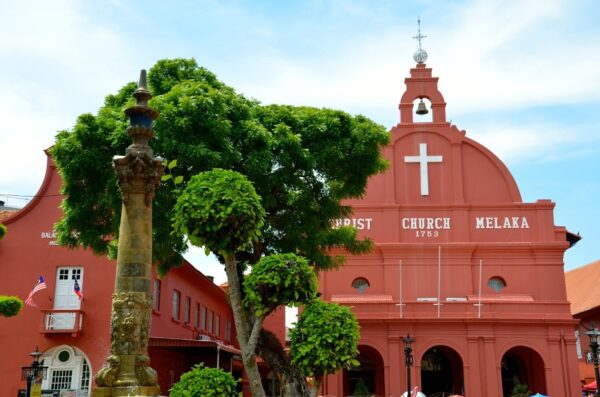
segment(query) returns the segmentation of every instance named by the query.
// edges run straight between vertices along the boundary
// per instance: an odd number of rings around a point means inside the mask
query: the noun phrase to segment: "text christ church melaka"
[[[437,87],[438,79],[424,63],[423,50],[414,54],[417,64],[405,81],[406,89],[400,101],[400,123],[391,129],[391,144],[381,149],[391,165],[387,171],[370,179],[367,192],[362,199],[347,201],[354,208],[352,218],[337,220],[333,226],[354,225],[362,236],[372,238],[375,247],[369,254],[360,256],[346,255],[346,264],[339,270],[320,274],[321,293],[326,300],[350,306],[359,320],[361,328],[359,367],[326,377],[323,395],[346,396],[366,388],[376,396],[399,397],[408,390],[404,337],[413,336],[412,351],[411,384],[430,397],[446,396],[453,394],[475,397],[509,396],[517,382],[526,385],[530,392],[553,396],[580,396],[573,321],[566,296],[563,266],[563,254],[578,238],[553,222],[553,204],[549,199],[523,204],[517,185],[505,165],[492,153],[446,120],[444,99]],[[424,99],[430,102],[431,122],[413,121],[413,106]]]

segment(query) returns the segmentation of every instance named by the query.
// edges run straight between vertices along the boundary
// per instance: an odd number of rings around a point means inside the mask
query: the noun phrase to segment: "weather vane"
[[[420,64],[424,63],[427,59],[428,55],[426,51],[422,49],[421,44],[423,38],[428,37],[426,36],[421,34],[420,23],[420,17],[418,17],[418,32],[417,36],[412,37],[418,40],[418,44],[419,46],[418,50],[414,53],[413,58],[416,62]]]

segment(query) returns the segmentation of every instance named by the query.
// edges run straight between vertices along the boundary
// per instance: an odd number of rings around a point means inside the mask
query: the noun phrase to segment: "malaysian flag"
[[[38,306],[33,302],[33,295],[37,292],[47,287],[43,276],[39,276],[38,282],[36,284],[25,301],[25,304],[29,306],[36,307]]]
[[[77,279],[74,279],[74,293],[78,296],[79,300],[82,300],[83,298],[83,293],[82,293],[78,282]]]

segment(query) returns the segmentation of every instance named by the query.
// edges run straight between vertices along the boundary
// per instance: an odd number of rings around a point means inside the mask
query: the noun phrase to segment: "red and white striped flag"
[[[37,307],[37,306],[33,301],[33,295],[37,292],[46,288],[47,286],[46,284],[43,276],[39,276],[38,282],[36,284],[25,301],[25,304],[32,307]]]

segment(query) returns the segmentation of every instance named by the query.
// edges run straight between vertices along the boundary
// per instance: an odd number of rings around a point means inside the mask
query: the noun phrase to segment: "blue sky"
[[[600,206],[600,133],[600,3],[594,0],[412,1],[309,0],[301,1],[20,1],[0,0],[0,156],[3,170],[0,179],[0,199],[19,207],[26,202],[16,196],[35,195],[43,178],[45,158],[42,150],[52,145],[56,131],[72,127],[78,114],[97,111],[105,96],[138,77],[139,69],[151,67],[159,58],[192,57],[242,93],[263,102],[332,107],[363,114],[389,128],[399,121],[397,105],[404,88],[403,82],[414,62],[416,19],[421,16],[428,67],[432,67],[446,101],[448,119],[496,153],[512,171],[526,202],[547,198],[556,202],[555,222],[584,237],[565,257],[567,270],[600,259]]]

